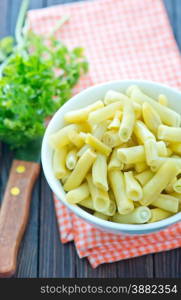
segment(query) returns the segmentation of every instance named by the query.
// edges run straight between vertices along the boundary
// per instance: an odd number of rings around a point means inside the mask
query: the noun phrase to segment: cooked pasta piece
[[[65,191],[69,191],[77,187],[82,183],[91,167],[96,158],[96,155],[92,150],[88,149],[79,159],[77,162],[76,166],[69,177],[65,183],[64,187]]]
[[[127,171],[133,169],[134,168],[134,164],[128,163],[130,164],[124,164],[123,167],[123,171]]]
[[[84,152],[86,152],[89,148],[91,151],[91,146],[90,146],[86,144],[87,145],[82,146],[77,153],[77,156],[80,157],[82,156]]]
[[[66,160],[66,166],[69,170],[73,170],[74,169],[77,162],[78,156],[77,158],[77,153],[76,149],[74,149],[72,150],[67,153]]]
[[[109,218],[109,216],[107,216],[104,214],[100,212],[94,212],[93,216],[94,214],[94,216],[104,220],[108,220]]]
[[[142,121],[138,120],[137,120],[134,127],[134,133],[136,137],[140,140],[142,144],[144,144],[146,140],[151,139],[156,140],[154,135],[145,125]]]
[[[135,116],[134,109],[132,103],[128,97],[128,100],[125,102],[123,111],[123,115],[119,130],[119,136],[122,143],[127,142],[130,138],[132,134],[135,122]]]
[[[97,157],[93,164],[92,169],[92,176],[93,182],[96,187],[101,189],[105,191],[108,191],[107,173],[107,158],[105,155],[101,154],[97,154]]]
[[[170,157],[173,153],[172,149],[168,147],[167,148],[167,157]]]
[[[170,143],[169,146],[170,149],[175,153],[179,155],[181,155],[181,143],[172,143],[174,144]]]
[[[144,104],[142,103],[146,102],[152,105],[152,107],[156,110],[160,117],[162,122],[170,126],[172,126],[179,127],[181,122],[181,116],[176,112],[160,104],[150,97],[145,94],[140,90],[138,86],[131,86],[127,91],[128,95],[130,96],[132,100],[139,103],[140,104]]]
[[[118,148],[117,153],[119,159],[124,163],[132,163],[134,164],[147,161],[146,160],[145,149],[143,145],[138,145],[140,146],[135,146],[127,148]],[[165,150],[167,154],[167,150],[166,147],[163,147],[163,143],[157,142],[156,142],[158,154],[160,155],[165,154]]]
[[[152,202],[152,206],[156,206],[155,207],[163,209],[170,212],[174,213],[178,212],[179,206],[179,200],[176,198],[170,195],[164,194],[160,194],[160,195],[157,199]]]
[[[114,129],[118,130],[120,126],[121,121],[120,121],[122,116],[122,112],[120,111],[116,111],[113,119],[109,125],[108,124],[108,129]]]
[[[115,214],[111,219],[113,222],[125,224],[143,224],[147,222],[148,222],[151,217],[151,212],[149,208],[148,207],[140,206],[136,208],[130,213],[125,215],[121,215],[118,213]]]
[[[97,110],[103,107],[105,107],[104,106],[103,102],[99,100],[92,104],[87,106],[87,107],[76,110],[71,111],[66,113],[64,117],[64,120],[67,122],[72,123],[83,122],[87,120],[88,118],[89,113],[93,111]]]
[[[89,189],[92,199],[94,208],[96,211],[104,213],[104,212],[108,210],[110,203],[110,199],[108,193],[108,192],[102,190],[96,187],[93,183],[92,177],[90,173],[87,177],[87,181],[88,183]]]
[[[134,166],[135,171],[138,173],[142,172],[148,168],[147,164],[145,163],[147,162],[142,161],[144,162],[135,163]]]
[[[157,136],[159,140],[160,139],[168,142],[174,143],[177,142],[181,142],[181,128],[175,127],[171,127],[164,125],[160,125],[158,128]]]
[[[149,140],[146,140],[144,144],[146,160],[148,166],[151,166],[158,158],[158,152],[157,145],[156,141],[152,139],[147,139]]]
[[[114,149],[111,155],[111,156],[110,160],[108,164],[108,168],[109,172],[111,170],[123,170],[124,166],[124,165],[119,159],[117,155],[117,149]]]
[[[85,199],[81,200],[78,204],[89,209],[94,210],[93,202],[91,196],[89,196]]]
[[[159,208],[153,208],[155,209],[151,209],[151,217],[149,221],[148,222],[148,223],[152,223],[155,222],[160,221],[169,217],[173,214],[172,213]]]
[[[70,170],[67,170],[67,171],[63,177],[62,176],[61,181],[64,185],[70,175],[71,174]]]
[[[81,201],[85,199],[89,196],[90,193],[89,192],[88,184],[86,183],[81,184],[78,188],[73,189],[66,194],[66,199],[68,203],[73,204],[79,203]]]
[[[120,110],[122,105],[121,104],[120,102],[116,102],[107,106],[96,111],[90,113],[88,119],[89,123],[92,125],[97,124],[106,120],[110,119],[114,116],[115,112],[115,111]]]
[[[107,157],[111,152],[111,148],[106,145],[102,142],[92,135],[88,133],[85,140],[86,144],[88,144],[92,146],[93,148],[101,153],[106,155]]]
[[[65,146],[59,149],[54,151],[53,156],[53,170],[56,178],[60,179],[67,175],[67,170],[65,165],[65,161],[67,153],[67,147]]]
[[[166,96],[162,94],[161,93],[158,97],[158,103],[164,106],[168,106],[168,100]]]
[[[176,181],[177,181],[177,177],[173,178],[173,179],[168,185],[165,189],[166,192],[168,193],[172,193],[174,191],[173,186]]]
[[[142,187],[140,185],[136,179],[134,178],[133,173],[134,172],[130,171],[124,173],[126,189],[126,193],[128,198],[134,201],[140,201],[142,199],[143,195]]]
[[[134,208],[134,206],[133,201],[127,198],[125,185],[123,173],[120,171],[114,170],[107,173],[109,174],[109,178],[110,184],[114,194],[117,205],[118,211],[121,214],[127,214],[131,212]]]
[[[103,136],[102,140],[108,147],[113,148],[121,145],[122,143],[120,139],[120,137],[118,131],[112,130],[108,130],[110,131],[106,131]]]
[[[108,123],[107,125],[107,121],[103,121],[105,122],[102,122],[95,126],[95,130],[94,128],[92,135],[94,136],[101,141],[103,136],[107,129]]]
[[[146,170],[141,173],[135,175],[135,177],[143,187],[154,175],[154,173],[149,169],[148,169]]]
[[[166,161],[160,168],[158,171],[150,180],[143,188],[143,199],[140,201],[142,205],[150,205],[168,185],[178,173],[178,168],[174,161]]]
[[[83,146],[84,145],[84,141],[85,137],[86,134],[82,132],[80,133],[78,133],[74,130],[73,130],[69,132],[68,135],[69,141],[71,141],[71,143],[72,143],[77,147],[79,148]]]
[[[161,120],[159,115],[156,111],[149,103],[145,102],[144,102],[142,106],[142,113],[144,122],[150,131],[151,130],[156,136],[158,128],[161,123],[162,125]]]
[[[181,194],[181,178],[177,179],[173,184],[173,190],[177,193]]]
[[[130,100],[125,94],[111,90],[109,90],[106,94],[104,100],[105,105],[108,105],[119,101],[122,104],[121,109],[123,109],[124,105],[125,102]],[[140,104],[136,102],[132,102],[134,109],[135,114],[137,119],[139,119],[141,117],[142,113],[142,108]]]
[[[162,165],[167,161],[171,161],[175,163],[181,171],[181,162],[180,158],[168,157],[159,157],[150,167],[150,168],[153,172],[157,172]],[[179,170],[178,173],[179,175]]]
[[[63,128],[62,128],[56,132],[54,134],[50,135],[49,140],[50,146],[54,149],[59,149],[66,145],[70,143],[70,140],[68,136],[72,131],[76,132],[80,129],[78,125],[73,124],[69,124],[71,125],[66,126]]]
[[[121,109],[122,108],[123,108],[125,100],[125,95],[124,95],[121,93],[113,90],[109,90],[105,95],[104,100],[105,105],[108,105],[119,101],[122,105]]]

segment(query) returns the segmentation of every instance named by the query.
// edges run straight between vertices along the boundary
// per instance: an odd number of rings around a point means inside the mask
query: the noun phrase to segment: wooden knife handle
[[[17,255],[20,244],[28,219],[31,196],[32,189],[40,171],[40,165],[37,163],[18,160],[14,160],[11,168],[9,177],[5,192],[0,211],[0,277],[10,277],[15,273],[16,269],[17,259]]]

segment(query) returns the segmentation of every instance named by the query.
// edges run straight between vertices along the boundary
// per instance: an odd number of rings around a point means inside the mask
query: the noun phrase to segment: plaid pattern
[[[90,70],[89,74],[85,76],[75,90],[75,94],[82,89],[93,84],[116,79],[144,79],[161,82],[177,88],[181,87],[181,62],[180,55],[171,30],[168,21],[162,2],[158,0],[149,0],[145,1],[139,0],[96,0],[56,6],[38,10],[29,11],[29,20],[31,28],[39,34],[47,35],[55,24],[57,20],[66,14],[70,15],[70,19],[68,23],[62,27],[61,31],[57,32],[57,37],[62,39],[65,43],[71,47],[80,45],[84,46],[86,54],[90,63]],[[136,236],[132,237],[116,235],[103,232],[86,223],[70,212],[55,198],[55,205],[62,243],[74,240],[79,257],[87,257],[94,268],[102,263],[111,262],[155,252],[163,251],[179,247],[181,246],[181,224],[174,225],[169,228],[158,233],[142,236]]]

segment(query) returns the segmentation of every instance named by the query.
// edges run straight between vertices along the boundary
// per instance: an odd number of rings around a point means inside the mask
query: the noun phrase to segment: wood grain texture
[[[80,277],[84,278],[93,277],[115,277],[119,278],[130,277],[144,277],[148,278],[157,277],[168,277],[172,278],[181,276],[180,269],[181,251],[180,249],[154,254],[147,255],[140,257],[109,264],[102,265],[93,270],[86,258],[79,260],[73,243],[69,243],[65,245],[61,244],[55,215],[51,192],[42,174],[36,185],[31,205],[30,220],[20,249],[18,261],[18,268],[15,277]],[[13,32],[21,0],[0,0],[0,37]],[[166,7],[176,40],[181,49],[181,0],[163,0]],[[4,192],[12,159],[12,155],[8,150],[6,146],[3,146],[0,152],[0,193],[1,199]],[[30,0],[30,9],[37,8],[64,3],[73,2],[76,0]]]
[[[9,177],[5,191],[1,207],[0,214],[0,277],[10,276],[14,274],[16,269],[17,259],[17,252],[28,221],[30,203],[31,199],[32,189],[37,178],[39,174],[40,166],[38,163],[28,162],[18,160],[14,160],[11,167]],[[23,169],[23,173],[18,172]]]

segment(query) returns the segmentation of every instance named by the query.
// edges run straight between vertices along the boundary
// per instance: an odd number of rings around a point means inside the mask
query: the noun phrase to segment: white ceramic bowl
[[[156,98],[160,94],[164,94],[168,96],[170,107],[181,114],[181,92],[167,86],[154,82],[139,80],[121,80],[119,81],[113,81],[93,86],[83,91],[72,98],[57,111],[47,127],[43,140],[42,149],[42,163],[44,172],[47,180],[53,192],[55,193],[59,200],[78,216],[87,222],[104,231],[120,234],[127,234],[131,235],[140,234],[145,234],[158,231],[181,220],[181,213],[178,213],[168,218],[161,221],[149,224],[134,225],[113,223],[113,222],[103,220],[93,216],[77,206],[68,204],[65,198],[65,193],[60,182],[55,178],[52,167],[52,150],[49,145],[48,140],[50,135],[64,126],[64,116],[66,112],[80,108],[82,108],[98,100],[103,98],[106,92],[111,89],[116,91],[120,91],[124,92],[128,86],[135,84],[139,86],[146,93]]]

